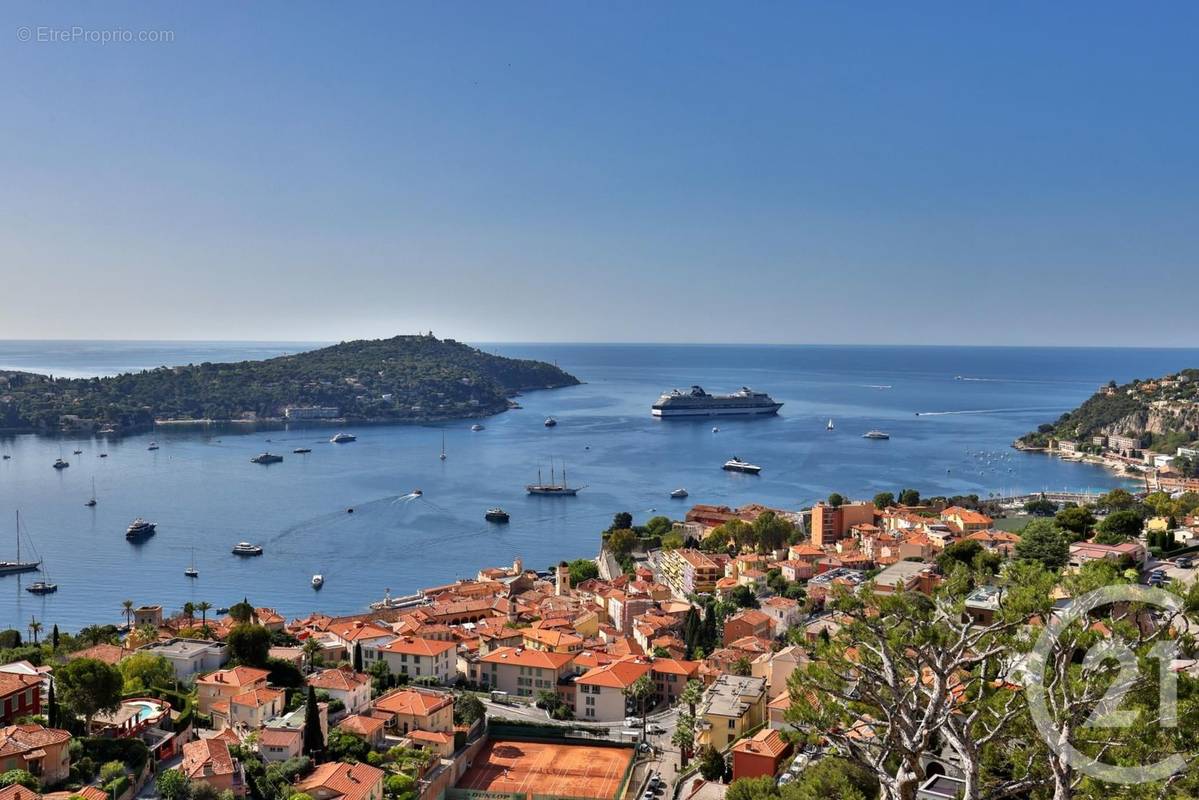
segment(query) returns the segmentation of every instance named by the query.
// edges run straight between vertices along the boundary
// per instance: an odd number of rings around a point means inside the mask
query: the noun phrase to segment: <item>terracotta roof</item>
[[[302,739],[302,731],[298,729],[265,727],[259,732],[259,744],[272,747],[290,747],[294,745],[297,739]]]
[[[234,696],[231,700],[231,705],[236,705],[257,708],[267,705],[279,699],[283,698],[284,694],[282,691],[268,688],[259,688]]]
[[[239,666],[231,669],[219,670],[202,676],[196,680],[196,684],[207,685],[224,685],[237,687],[250,685],[266,679],[270,673],[265,670],[243,666]]]
[[[652,666],[653,672],[671,674],[685,675],[687,676],[694,675],[698,670],[699,666],[699,662],[664,658],[653,659]]]
[[[787,751],[788,745],[778,730],[766,728],[760,731],[752,737],[741,740],[731,747],[733,751],[758,755],[765,755],[776,759]]]
[[[528,628],[520,630],[524,639],[537,642],[552,647],[569,647],[581,645],[583,639],[571,632],[559,630],[540,628]]]
[[[113,666],[120,662],[127,654],[125,650],[119,646],[106,643],[101,643],[73,653],[68,656],[68,660],[73,660],[81,658],[89,658],[98,660]]]
[[[769,626],[772,621],[770,617],[760,610],[751,608],[743,610],[725,621],[726,626],[729,622],[736,621],[743,622],[753,626]]]
[[[555,653],[523,648],[502,647],[492,651],[479,660],[484,663],[509,664],[520,666],[557,670],[569,664],[575,656],[569,653]]]
[[[207,776],[230,775],[234,773],[235,767],[233,759],[229,752],[228,745],[223,739],[210,738],[189,742],[183,745],[183,759],[180,769],[191,779],[201,779]]]
[[[638,659],[627,659],[596,667],[576,679],[576,683],[614,688],[625,690],[637,680],[651,671],[651,666],[648,662]]]
[[[445,744],[453,741],[453,734],[441,732],[435,732],[416,729],[408,732],[407,736],[411,739],[435,742],[441,744]]]
[[[389,652],[430,657],[434,657],[456,648],[456,643],[405,636],[388,643],[379,650]]]
[[[325,670],[310,676],[307,681],[308,685],[316,689],[322,689],[328,691],[351,691],[365,684],[369,684],[371,679],[368,675],[347,669],[334,668]]]
[[[367,800],[373,787],[381,782],[384,775],[383,771],[369,765],[360,763],[352,765],[338,762],[331,762],[319,766],[307,777],[295,784],[295,789],[299,792],[308,792],[312,790],[319,790],[347,800]]]
[[[425,692],[412,689],[397,689],[376,699],[373,704],[373,709],[389,712],[395,714],[405,714],[415,716],[423,716],[431,714],[448,705],[452,705],[453,701],[451,696],[433,692]]]
[[[377,717],[353,714],[346,717],[336,726],[337,728],[362,737],[368,738],[386,725],[385,720]]]
[[[344,641],[353,642],[370,639],[390,637],[395,635],[391,629],[383,628],[360,620],[358,621],[344,622],[332,624],[328,627],[329,631]]]
[[[10,725],[0,729],[0,757],[8,756],[67,742],[72,738],[67,731],[54,728],[48,728],[37,724]]]
[[[0,672],[0,698],[35,687],[40,687],[42,683],[42,677],[38,675],[29,675],[16,673]]]

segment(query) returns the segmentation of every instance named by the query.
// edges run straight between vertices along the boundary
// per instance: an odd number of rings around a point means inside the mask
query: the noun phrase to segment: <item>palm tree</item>
[[[183,614],[188,618],[189,627],[191,627],[194,621],[194,613],[197,607],[190,601],[184,604],[182,608]]]
[[[640,677],[627,687],[624,691],[625,696],[636,701],[639,707],[642,725],[642,741],[646,740],[647,714],[646,702],[653,693],[654,687],[647,674]]]
[[[314,666],[315,660],[320,654],[322,648],[320,643],[314,638],[309,636],[304,642],[302,647],[303,653],[307,661],[310,673]]]
[[[122,602],[123,615],[125,616],[127,626],[132,630],[133,602],[134,601],[127,599]]]
[[[686,767],[694,746],[695,737],[694,726],[694,719],[685,714],[681,713],[678,719],[677,725],[670,742],[679,748],[681,768]]]
[[[38,645],[38,636],[43,627],[42,623],[31,617],[31,621],[28,627],[34,646]]]
[[[154,625],[146,624],[138,627],[135,632],[136,637],[143,646],[151,643],[157,640],[158,636],[158,630]]]
[[[687,704],[689,716],[694,720],[696,713],[696,708],[702,699],[704,690],[703,683],[697,680],[689,680],[679,696],[679,702]]]
[[[206,616],[207,612],[212,609],[212,604],[207,601],[202,601],[194,607],[202,613],[202,627],[207,628]]]

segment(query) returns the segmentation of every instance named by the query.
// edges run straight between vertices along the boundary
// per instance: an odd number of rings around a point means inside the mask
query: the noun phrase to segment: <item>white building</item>
[[[220,669],[228,660],[227,646],[223,643],[203,640],[175,638],[167,641],[157,642],[144,646],[140,650],[163,656],[172,664],[177,680],[187,682],[199,675]]]

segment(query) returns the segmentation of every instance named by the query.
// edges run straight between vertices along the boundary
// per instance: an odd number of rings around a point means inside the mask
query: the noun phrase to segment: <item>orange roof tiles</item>
[[[386,725],[385,719],[363,715],[349,715],[341,720],[337,728],[365,738],[370,738]]]
[[[320,790],[322,795],[329,794],[349,800],[367,800],[373,788],[381,782],[384,775],[383,771],[366,764],[358,763],[353,765],[337,762],[331,762],[319,766],[308,776],[295,784],[295,790],[305,793],[314,790]]]
[[[180,768],[189,778],[200,779],[209,776],[234,774],[235,765],[227,744],[223,739],[211,738],[189,742],[183,745],[183,760]]]
[[[388,652],[430,657],[434,657],[451,650],[456,649],[456,643],[430,639],[424,639],[416,637],[404,636],[389,643],[378,649]]]
[[[567,665],[574,659],[574,655],[569,653],[556,653],[523,648],[501,647],[490,652],[479,660],[484,663],[510,664],[519,666],[558,670]]]
[[[376,699],[373,704],[373,709],[394,714],[404,714],[414,716],[425,716],[433,713],[453,703],[452,697],[439,693],[418,691],[414,689],[397,689]]]
[[[53,728],[48,728],[39,724],[26,724],[22,725],[11,725],[0,729],[0,757],[4,757],[67,742],[71,739],[70,733],[64,730]]]
[[[329,691],[351,691],[371,681],[370,676],[347,669],[334,668],[325,670],[310,676],[307,681],[308,685],[314,688]]]
[[[651,663],[638,659],[626,659],[593,668],[575,680],[577,684],[591,685],[625,690],[637,680],[651,671]]]
[[[243,666],[239,666],[231,669],[220,670],[201,676],[195,682],[201,685],[225,685],[237,687],[249,685],[266,680],[269,675],[269,671]]]
[[[741,740],[731,747],[733,751],[768,756],[772,758],[778,758],[786,752],[789,746],[778,730],[767,728],[760,731],[752,737]]]

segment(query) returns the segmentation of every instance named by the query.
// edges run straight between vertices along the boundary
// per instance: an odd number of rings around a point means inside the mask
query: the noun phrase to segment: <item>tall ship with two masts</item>
[[[652,416],[665,418],[670,417],[770,415],[776,414],[783,404],[775,401],[767,393],[754,391],[745,386],[731,395],[712,395],[696,384],[685,392],[676,389],[664,394],[651,406]]]

